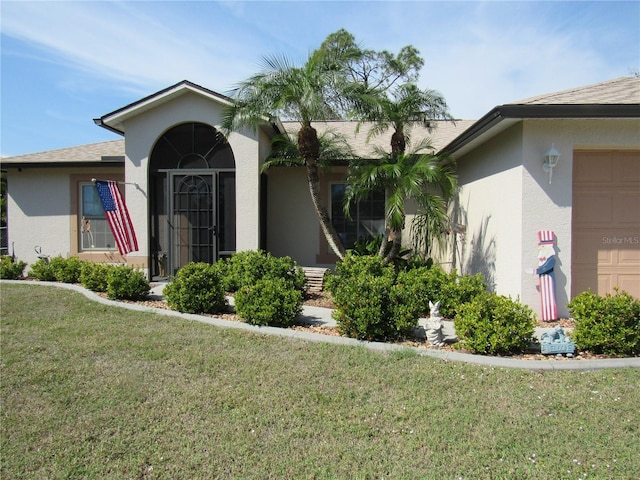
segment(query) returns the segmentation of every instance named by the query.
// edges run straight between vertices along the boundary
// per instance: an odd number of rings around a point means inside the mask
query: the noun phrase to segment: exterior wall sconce
[[[558,151],[555,147],[553,142],[551,148],[547,152],[544,157],[543,165],[543,169],[549,176],[549,184],[551,184],[552,180],[553,169],[557,166],[560,155]]]

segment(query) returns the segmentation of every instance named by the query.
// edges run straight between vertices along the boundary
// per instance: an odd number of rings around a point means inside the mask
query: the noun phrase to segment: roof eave
[[[166,102],[173,98],[180,96],[188,92],[193,92],[217,101],[224,104],[231,104],[232,100],[226,96],[186,80],[184,80],[178,83],[157,92],[134,102],[94,120],[97,125],[124,136],[124,122],[130,118],[153,108],[158,105]]]
[[[2,168],[3,170],[16,169],[41,168],[93,168],[116,167],[124,166],[124,156],[121,160],[105,161],[89,161],[75,162],[71,161],[65,162],[15,162],[15,163],[3,161]]]
[[[443,148],[440,152],[453,156],[470,143],[475,141],[488,134],[506,120],[511,120],[510,124],[526,119],[557,119],[574,118],[578,119],[593,118],[640,118],[640,104],[513,104],[497,106]],[[505,126],[496,131],[504,130]]]

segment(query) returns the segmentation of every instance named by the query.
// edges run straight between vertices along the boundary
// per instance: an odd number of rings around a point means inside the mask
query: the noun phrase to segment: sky
[[[425,61],[419,80],[420,87],[437,90],[445,97],[454,118],[479,119],[494,107],[529,97],[631,75],[640,71],[640,1],[582,1],[248,1],[20,1],[0,0],[0,156],[11,156],[116,139],[121,137],[95,125],[93,120],[185,79],[226,95],[239,83],[259,71],[262,57],[281,54],[300,64],[330,34],[342,28],[353,34],[361,47],[397,53],[404,45],[414,45]]]

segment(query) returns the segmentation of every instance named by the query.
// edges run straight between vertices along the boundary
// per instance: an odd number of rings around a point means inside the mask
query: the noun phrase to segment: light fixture
[[[560,155],[559,151],[555,147],[553,143],[552,143],[551,148],[547,152],[544,157],[543,167],[544,171],[549,174],[549,184],[551,184],[552,178],[553,170],[557,165]]]

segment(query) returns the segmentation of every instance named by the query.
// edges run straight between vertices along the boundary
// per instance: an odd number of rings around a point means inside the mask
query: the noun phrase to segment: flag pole
[[[122,185],[133,185],[137,186],[138,184],[133,182],[115,181],[115,183]],[[94,183],[98,181],[109,182],[107,181],[112,181],[114,180],[109,180],[92,178],[91,181],[92,182]]]

